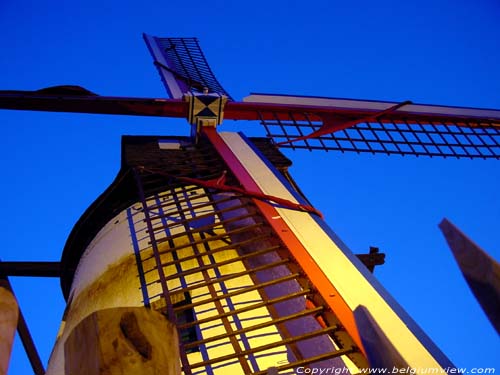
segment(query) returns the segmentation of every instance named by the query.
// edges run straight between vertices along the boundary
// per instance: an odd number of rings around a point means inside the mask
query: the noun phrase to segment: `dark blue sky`
[[[78,84],[101,95],[159,97],[166,95],[140,33],[144,32],[161,36],[198,36],[216,75],[233,97],[240,99],[251,92],[261,92],[400,101],[500,109],[500,3],[496,0],[463,1],[427,0],[411,2],[397,1],[259,1],[245,2],[215,1],[164,2],[100,1],[72,2],[55,0],[50,2],[2,0],[0,4],[0,89],[35,89],[60,84]],[[331,227],[354,252],[365,252],[372,244],[387,253],[387,264],[376,270],[377,277],[458,367],[500,366],[500,342],[461,276],[436,225],[445,215],[498,260],[500,256],[500,199],[498,193],[500,170],[498,162],[328,153],[287,152],[294,162],[291,172],[315,206],[322,211]],[[0,254],[2,260],[59,260],[67,235],[84,210],[110,184],[119,168],[121,134],[188,134],[187,124],[179,120],[28,112],[0,111],[3,141],[0,153],[4,214],[1,220],[3,239]],[[57,280],[11,279],[44,361],[50,354],[64,306]],[[10,375],[29,374],[29,366],[17,340]],[[256,124],[226,122],[225,130],[239,129],[250,135],[265,134]]]

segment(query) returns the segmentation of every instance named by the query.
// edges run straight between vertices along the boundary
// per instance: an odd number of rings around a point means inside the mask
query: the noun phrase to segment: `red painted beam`
[[[113,97],[83,94],[69,94],[65,92],[59,95],[42,91],[0,91],[0,108],[7,109],[104,114],[112,114],[188,118],[188,103],[179,99]],[[262,119],[271,120],[290,120],[292,115],[295,120],[300,121],[306,120],[327,122],[332,121],[350,122],[380,114],[379,110],[329,107],[309,105],[239,102],[228,102],[224,108],[224,119],[247,120],[258,120]],[[486,126],[500,127],[500,120],[496,119],[492,125],[492,119],[461,115],[438,115],[430,113],[395,112],[387,113],[378,120],[382,122],[402,121],[427,123],[432,122],[470,126],[468,123],[476,124],[482,122],[489,122]]]
[[[112,114],[146,116],[172,117],[187,118],[188,108],[188,103],[181,100],[174,99],[139,98],[121,97],[115,97],[84,95],[49,95],[32,91],[0,91],[0,108],[7,109],[58,112],[88,113],[97,114]]]
[[[282,142],[277,143],[278,146],[299,141],[315,138],[324,135],[333,133],[337,131],[343,130],[364,122],[371,122],[378,121],[378,118],[385,115],[393,112],[397,109],[403,106],[412,103],[409,101],[405,101],[389,108],[371,115],[360,117],[356,119],[347,121],[338,121],[338,119],[329,119],[325,116],[323,119],[323,124],[321,128],[308,135],[298,137]]]

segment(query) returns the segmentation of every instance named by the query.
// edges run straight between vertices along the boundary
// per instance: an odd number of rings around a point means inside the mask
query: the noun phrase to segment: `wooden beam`
[[[60,262],[52,262],[42,261],[38,262],[28,261],[2,261],[0,264],[0,275],[9,276],[17,276],[40,277],[60,277]]]
[[[45,370],[25,320],[20,307],[16,301],[17,317],[16,319],[17,323],[17,331],[18,333],[35,375],[45,375]],[[10,292],[15,299],[15,295],[9,280],[7,276],[0,274],[0,288],[3,288]],[[3,262],[0,261],[1,266]],[[2,300],[0,299],[0,305]]]
[[[439,226],[450,248],[461,271],[471,290],[488,318],[499,335],[500,333],[500,264],[485,251],[476,244],[447,219],[443,219]]]
[[[0,279],[0,375],[5,375],[7,372],[10,359],[11,351],[18,321],[18,307],[17,302],[5,279]]]
[[[91,314],[79,323],[70,334],[65,344],[65,375],[103,375],[136,374],[147,375],[151,374],[176,375],[181,375],[178,335],[175,325],[167,321],[166,317],[160,313],[144,307],[121,307],[100,310]]]

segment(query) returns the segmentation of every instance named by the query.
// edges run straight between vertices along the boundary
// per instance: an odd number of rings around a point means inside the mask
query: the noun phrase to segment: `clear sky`
[[[59,84],[77,84],[101,95],[155,97],[166,95],[140,33],[145,32],[160,36],[198,36],[212,68],[225,88],[238,100],[252,92],[282,93],[451,105],[500,109],[500,4],[498,0],[342,1],[142,1],[34,1],[0,0],[0,89],[32,90]],[[386,264],[375,271],[382,283],[458,367],[500,367],[500,341],[465,283],[437,226],[442,217],[447,217],[498,260],[500,256],[500,197],[500,165],[498,161],[437,159],[357,154],[286,152],[294,162],[291,172],[313,204],[323,212],[329,225],[354,252],[366,252],[369,246],[379,246],[387,255]],[[10,111],[0,110],[2,137],[0,157],[3,204],[1,260],[58,260],[71,228],[91,202],[111,183],[119,168],[121,134],[188,134],[188,126],[182,121],[149,118]],[[47,362],[65,305],[56,279],[12,278],[13,285],[43,360]],[[31,372],[20,342],[16,340],[10,375],[23,375]],[[224,123],[226,130],[239,129],[251,135],[264,135],[263,128],[243,122]]]

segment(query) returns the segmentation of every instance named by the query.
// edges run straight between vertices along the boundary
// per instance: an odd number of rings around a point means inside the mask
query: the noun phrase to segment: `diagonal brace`
[[[333,133],[337,131],[346,129],[356,125],[363,122],[370,122],[378,120],[382,116],[391,113],[400,108],[404,106],[413,103],[410,101],[404,101],[388,108],[370,115],[351,120],[345,121],[340,121],[336,118],[332,118],[325,115],[322,117],[323,125],[317,130],[308,135],[302,136],[277,143],[278,146],[286,144],[309,139],[318,137],[324,135]]]

